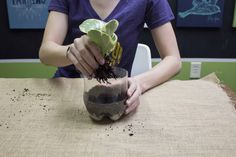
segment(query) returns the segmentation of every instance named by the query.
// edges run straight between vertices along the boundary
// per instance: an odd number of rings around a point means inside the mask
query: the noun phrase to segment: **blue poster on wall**
[[[177,9],[177,27],[221,27],[222,25],[223,20],[224,0],[178,0]]]
[[[41,29],[45,28],[46,23],[48,15],[48,5],[50,0],[7,0],[7,7],[8,11],[9,23],[11,29]]]

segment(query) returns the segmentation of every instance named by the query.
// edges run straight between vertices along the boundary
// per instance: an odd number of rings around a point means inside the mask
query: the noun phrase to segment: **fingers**
[[[69,51],[71,52],[68,53],[68,57],[72,63],[76,66],[76,68],[80,70],[84,75],[89,76],[89,74],[80,63],[79,63],[77,59],[74,55],[70,49]]]
[[[132,111],[137,108],[140,103],[139,99],[132,104],[126,109],[125,114],[128,114]]]
[[[97,69],[99,65],[95,59],[94,60],[94,56],[93,53],[99,53],[101,56],[101,53],[97,50],[92,50],[96,52],[90,52],[92,51],[89,49],[90,45],[89,45],[90,43],[87,38],[86,36],[82,36],[81,38],[78,38],[74,40],[74,45],[76,49],[79,53],[78,54],[85,60],[87,64],[91,66],[93,69]]]
[[[127,114],[131,112],[133,110],[140,104],[140,100],[139,98],[141,94],[141,89],[138,84],[137,84],[135,80],[128,79],[130,80],[128,80],[129,82],[129,88],[127,92],[129,98],[128,99],[126,102],[127,108],[125,113]]]
[[[74,46],[71,46],[70,51],[72,55],[73,55],[76,60],[75,63],[73,63],[76,67],[77,69],[81,70],[82,73],[88,76],[92,75],[94,71],[94,67],[93,69],[83,58],[78,51]]]
[[[137,89],[132,95],[130,98],[129,96],[129,98],[126,102],[126,103],[128,107],[132,105],[135,101],[139,99],[140,93]]]
[[[129,79],[128,82],[129,80],[129,84],[130,86],[127,92],[128,96],[131,97],[136,89],[137,87],[138,86]]]
[[[101,51],[100,50],[93,42],[92,43],[86,35],[83,39],[85,44],[86,48],[89,49],[92,54],[95,58],[98,63],[102,65],[106,62],[105,61],[101,53],[97,53]]]
[[[71,61],[76,67],[77,69],[81,71],[84,75],[91,76],[94,72],[99,66],[99,64],[104,64],[105,60],[103,59],[102,55],[99,50],[94,43],[90,41],[88,37],[85,35],[83,36],[75,39],[73,44],[71,46],[68,53],[68,57]]]
[[[89,54],[89,51],[83,48],[79,49],[81,48],[77,49],[79,48],[76,49],[81,53],[76,53],[82,58],[83,58],[84,61],[93,69],[97,69],[99,65],[95,60],[93,56],[92,56],[90,52]]]
[[[136,81],[129,79],[128,82],[129,80],[129,84],[130,86],[127,92],[127,93],[129,97],[129,98],[126,102],[126,103],[128,106],[134,103],[135,101],[135,100],[139,99],[139,97],[141,94],[141,90],[139,86],[136,82]]]

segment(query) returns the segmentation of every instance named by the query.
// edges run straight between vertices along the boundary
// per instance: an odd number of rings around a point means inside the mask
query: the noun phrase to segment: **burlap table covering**
[[[6,79],[2,78],[0,81],[0,157],[26,157],[30,156],[51,157],[60,157],[64,156],[73,157],[102,157],[106,156],[119,157],[156,157],[160,156],[193,157],[199,156],[214,157],[236,157],[236,112],[229,98],[224,91],[220,88],[218,83],[202,80],[181,81],[175,80],[167,82],[149,91],[142,96],[139,108],[133,113],[116,122],[103,121],[99,123],[95,122],[90,119],[83,103],[83,79]]]

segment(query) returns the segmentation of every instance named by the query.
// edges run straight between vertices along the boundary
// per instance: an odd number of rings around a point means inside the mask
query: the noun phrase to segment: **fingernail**
[[[103,59],[101,59],[100,62],[101,65],[105,64],[105,60]]]
[[[132,94],[132,92],[127,93],[129,94],[130,97]]]

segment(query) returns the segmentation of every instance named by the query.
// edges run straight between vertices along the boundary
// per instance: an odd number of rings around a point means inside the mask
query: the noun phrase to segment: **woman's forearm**
[[[66,52],[68,48],[68,46],[65,46],[57,44],[56,43],[51,41],[47,41],[42,44],[39,51],[39,57],[42,63],[46,64],[47,65],[53,66],[60,67],[66,66],[72,64],[70,60],[68,60],[66,56]]]
[[[179,57],[171,56],[167,56],[158,64],[149,71],[142,74],[134,77],[136,81],[140,84],[142,92],[143,93],[152,88],[168,80],[181,70],[181,61]]]

